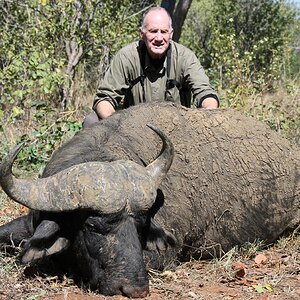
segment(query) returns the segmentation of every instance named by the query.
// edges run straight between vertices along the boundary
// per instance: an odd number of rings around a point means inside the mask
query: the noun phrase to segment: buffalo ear
[[[149,228],[147,232],[145,244],[145,248],[143,252],[144,256],[144,260],[147,267],[150,268],[162,271],[166,268],[171,269],[175,269],[177,262],[177,258],[176,260],[178,249],[178,243],[174,235],[167,231],[163,229],[151,219]]]
[[[158,189],[156,198],[155,202],[151,208],[149,213],[151,217],[148,220],[147,224],[147,228],[144,235],[144,249],[150,251],[157,251],[161,252],[165,251],[168,247],[175,248],[177,241],[173,234],[165,230],[159,225],[153,219],[157,212],[163,207],[164,203],[164,198],[165,200],[164,194],[161,189]]]
[[[54,254],[59,253],[67,249],[70,243],[68,239],[59,236],[60,226],[54,221],[47,220],[43,220],[37,227],[32,237],[28,239],[24,245],[24,248],[21,259],[21,262],[25,264],[28,263],[32,263]]]
[[[150,226],[147,233],[146,241],[146,245],[145,249],[151,251],[157,251],[161,252],[166,251],[168,247],[174,248],[176,245],[177,241],[173,234],[163,229],[157,224],[155,222],[152,218],[150,224]]]
[[[62,237],[58,237],[50,247],[46,248],[37,248],[33,246],[32,246],[28,248],[24,251],[21,260],[22,264],[33,263],[43,259],[48,256],[61,252],[68,248],[68,247],[70,243],[68,239]]]

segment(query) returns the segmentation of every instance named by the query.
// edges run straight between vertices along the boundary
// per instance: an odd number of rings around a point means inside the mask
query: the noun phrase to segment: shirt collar
[[[153,65],[151,61],[152,61],[147,51],[146,50],[145,63],[145,71],[148,72],[153,72],[157,73],[157,71],[155,67]],[[164,56],[164,61],[163,66],[158,72],[158,74],[162,74],[161,75],[165,73],[167,66],[167,55]]]

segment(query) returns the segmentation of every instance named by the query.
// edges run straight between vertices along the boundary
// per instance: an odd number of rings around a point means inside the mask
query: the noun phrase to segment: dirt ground
[[[279,240],[276,244],[262,250],[260,244],[247,245],[239,250],[233,249],[220,259],[201,261],[192,261],[179,265],[175,271],[158,272],[154,270],[149,270],[150,293],[145,299],[153,300],[164,299],[187,299],[210,300],[218,299],[223,300],[239,299],[269,300],[300,299],[300,236],[295,233]],[[127,298],[120,296],[103,296],[89,291],[85,291],[73,283],[72,279],[44,274],[34,275],[32,268],[19,265],[15,255],[1,252],[0,257],[0,300],[12,299],[33,300],[92,300],[97,299],[118,300]],[[23,209],[16,205],[12,206],[4,206],[2,201],[0,216],[0,224],[5,223],[11,217],[24,213]]]

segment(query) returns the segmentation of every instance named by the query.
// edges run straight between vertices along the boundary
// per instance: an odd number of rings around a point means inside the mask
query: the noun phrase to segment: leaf
[[[270,284],[266,284],[262,287],[271,292],[273,292],[273,288]]]
[[[257,285],[253,286],[258,293],[263,293],[267,291],[269,292],[273,292],[273,289],[272,285],[268,284],[263,284],[265,285]]]
[[[259,293],[263,293],[264,291],[264,290],[263,286],[259,285],[255,285],[257,286],[254,286],[255,290]]]
[[[15,117],[16,117],[24,113],[24,111],[20,108],[16,106],[13,106],[12,110],[14,118]]]
[[[234,263],[233,263],[232,267],[235,272],[235,276],[241,278],[245,276],[246,274],[246,267],[244,263],[240,262],[236,262]]]
[[[254,260],[257,265],[259,265],[263,264],[268,260],[266,256],[262,254],[258,254],[255,258]]]

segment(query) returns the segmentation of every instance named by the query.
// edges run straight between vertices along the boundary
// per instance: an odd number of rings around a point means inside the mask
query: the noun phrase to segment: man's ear
[[[173,32],[173,28],[170,33],[170,38],[172,41],[173,34],[174,30]]]
[[[144,39],[144,34],[145,34],[141,28],[140,33],[140,37],[143,41]]]

